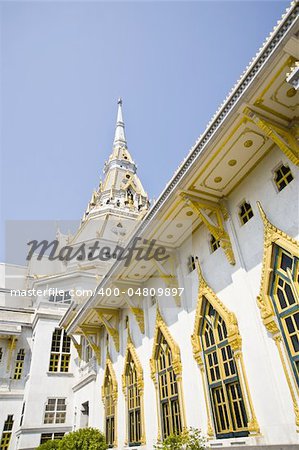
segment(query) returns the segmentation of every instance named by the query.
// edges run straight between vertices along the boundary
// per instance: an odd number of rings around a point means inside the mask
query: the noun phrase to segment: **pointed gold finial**
[[[106,354],[106,359],[107,361],[111,361],[111,358],[110,353],[108,348],[108,344],[107,343]]]
[[[127,343],[130,344],[132,343],[132,339],[130,329],[129,323],[128,321],[127,330]]]
[[[260,202],[259,201],[255,202],[257,203],[258,209],[262,219],[264,223],[267,222],[268,222],[267,216],[266,215],[262,207]]]
[[[156,303],[156,320],[160,320],[160,319],[164,320],[163,319],[160,309],[158,301]]]
[[[195,257],[197,271],[199,280],[199,288],[201,288],[208,285],[207,284],[206,281],[203,275],[202,268],[201,268],[198,256]]]

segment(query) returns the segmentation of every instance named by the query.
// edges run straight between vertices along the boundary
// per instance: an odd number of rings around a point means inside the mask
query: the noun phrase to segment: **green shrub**
[[[36,450],[55,450],[59,449],[59,440],[50,440],[40,445]]]
[[[65,435],[63,439],[59,443],[59,450],[106,450],[108,447],[104,435],[98,429],[92,428],[83,428]]]
[[[163,442],[155,446],[155,450],[202,450],[206,448],[206,438],[202,435],[200,430],[191,427],[188,429],[184,429],[179,435],[175,434],[172,434],[165,438]]]

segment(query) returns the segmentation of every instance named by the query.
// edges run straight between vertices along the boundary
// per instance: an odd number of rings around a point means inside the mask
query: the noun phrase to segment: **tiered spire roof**
[[[128,150],[127,142],[125,134],[125,126],[123,118],[122,105],[122,100],[119,98],[114,139],[113,143],[112,152],[108,160],[104,166],[104,172],[105,176],[103,182],[100,182],[99,188],[93,194],[83,218],[83,222],[90,216],[111,208],[116,212],[122,215],[127,212],[134,213],[138,216],[146,210],[147,210],[149,205],[147,193],[145,192],[141,182],[136,173],[137,168]]]

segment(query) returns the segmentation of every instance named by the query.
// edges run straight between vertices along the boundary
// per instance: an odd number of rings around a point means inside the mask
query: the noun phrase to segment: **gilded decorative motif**
[[[154,261],[156,267],[159,273],[160,278],[164,281],[165,285],[170,289],[174,288],[178,289],[178,283],[176,275],[173,273],[164,268],[162,264],[158,261]],[[174,298],[177,306],[180,306],[181,302],[180,296],[178,295],[173,295]],[[174,261],[172,261],[173,265],[174,267]]]
[[[229,235],[224,227],[224,220],[227,220],[228,216],[227,211],[222,202],[221,204],[208,202],[196,197],[192,198],[183,192],[181,195],[182,198],[192,209],[200,218],[211,234],[216,240],[220,241],[220,245],[222,248],[230,264],[235,265],[235,259]],[[209,215],[208,215],[207,211],[213,211],[216,217],[217,224],[215,224]]]
[[[101,362],[101,348],[94,342],[92,338],[82,326],[80,329],[82,333],[92,349],[96,357],[97,361],[97,362],[100,366]]]
[[[215,310],[223,319],[227,328],[227,338],[233,352],[238,370],[241,385],[244,396],[244,400],[248,418],[248,431],[252,434],[259,434],[259,428],[249,390],[243,361],[242,346],[242,340],[239,331],[237,319],[235,314],[227,309],[225,305],[220,300],[209,286],[204,277],[197,258],[197,265],[199,280],[198,299],[195,320],[194,331],[191,337],[194,357],[198,364],[202,375],[208,422],[208,428],[207,432],[209,437],[215,436],[211,424],[213,423],[211,406],[209,400],[207,381],[205,374],[205,369],[203,361],[202,351],[199,332],[203,318],[202,313],[202,309],[205,297]]]
[[[117,446],[117,406],[118,390],[118,386],[116,377],[115,373],[109,352],[107,347],[106,354],[106,363],[104,375],[104,382],[102,386],[102,400],[105,406],[105,381],[108,374],[109,373],[111,378],[112,384],[112,397],[114,405],[114,413],[115,421],[114,428],[115,432],[113,446]]]
[[[70,335],[71,341],[72,339],[73,344],[76,349],[79,359],[80,361],[82,358],[82,345],[78,343],[74,336],[72,335]]]
[[[127,346],[125,354],[124,363],[124,370],[122,376],[122,387],[126,402],[128,401],[127,397],[127,393],[126,374],[129,357],[131,354],[131,357],[134,362],[135,367],[137,376],[137,385],[139,392],[140,398],[141,420],[141,444],[144,445],[146,440],[145,435],[144,404],[144,399],[143,397],[144,391],[143,370],[139,359],[134,345],[131,336],[129,328],[128,327],[127,342]],[[127,435],[127,429],[126,432]],[[126,439],[127,442],[127,436]]]
[[[108,369],[111,376],[113,387],[113,398],[116,403],[118,396],[118,388],[117,381],[115,373],[109,352],[107,348],[106,363],[106,368],[105,366],[104,380]]]
[[[182,385],[182,367],[180,355],[180,350],[178,346],[172,337],[158,307],[157,306],[156,320],[154,336],[154,342],[153,346],[152,355],[150,362],[151,377],[154,383],[156,392],[156,397],[158,417],[158,434],[157,438],[159,442],[162,436],[161,429],[161,423],[159,397],[158,386],[157,373],[157,366],[156,362],[157,354],[159,346],[159,333],[162,333],[171,351],[172,359],[172,367],[175,374],[178,388],[178,398],[180,407],[182,427],[186,426],[185,408],[184,407]]]
[[[114,343],[116,351],[119,352],[119,333],[118,329],[119,319],[119,311],[117,310],[110,310],[112,311],[96,308],[95,311],[105,328],[107,332],[111,337]],[[105,316],[108,315],[112,315],[112,319],[108,320]],[[114,317],[115,325],[113,326],[111,321]]]
[[[170,333],[166,324],[163,319],[160,311],[158,307],[157,308],[156,322],[155,329],[154,338],[154,342],[152,354],[152,358],[150,359],[151,375],[152,379],[156,382],[156,366],[155,362],[157,349],[159,344],[159,331],[163,334],[171,350],[172,354],[172,365],[175,373],[178,379],[180,379],[182,374],[182,367],[180,354],[180,350],[178,346],[172,337]]]
[[[287,363],[288,359],[287,351],[283,343],[282,335],[278,325],[277,319],[271,299],[269,295],[272,266],[272,256],[274,243],[282,248],[299,257],[299,244],[297,240],[289,236],[284,232],[273,225],[268,219],[260,203],[261,202],[257,202],[258,207],[264,226],[264,249],[262,263],[261,284],[259,294],[257,298],[257,303],[260,310],[262,320],[267,330],[272,336],[277,346],[282,364],[292,400],[294,409],[296,425],[299,427],[299,395],[298,388],[293,378],[293,374]]]
[[[250,109],[251,108],[246,107],[243,112],[249,119],[263,131],[265,135],[269,137],[280,149],[289,159],[293,163],[298,166],[299,164],[299,146],[295,136],[291,133],[289,129],[285,129],[280,125],[274,124]]]

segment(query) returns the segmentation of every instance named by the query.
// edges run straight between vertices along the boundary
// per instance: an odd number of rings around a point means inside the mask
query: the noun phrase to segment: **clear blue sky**
[[[2,236],[4,220],[78,219],[82,216],[93,189],[97,187],[102,173],[103,164],[111,150],[115,122],[117,97],[122,96],[129,149],[138,166],[138,173],[150,197],[157,197],[230,89],[263,42],[289,3],[280,1],[140,2],[25,2],[9,1],[1,3],[1,146]]]

